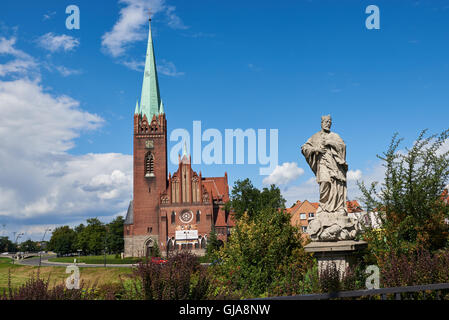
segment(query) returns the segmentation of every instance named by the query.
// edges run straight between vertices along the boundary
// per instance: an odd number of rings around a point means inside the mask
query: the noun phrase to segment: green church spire
[[[165,112],[164,111],[164,107],[162,99],[161,98],[161,102],[159,110],[159,114],[164,114]]]
[[[139,114],[140,113],[139,110],[138,99],[136,102],[135,113],[133,114]]]
[[[158,81],[155,58],[154,54],[152,37],[151,26],[151,17],[149,20],[149,35],[148,40],[144,75],[142,87],[142,91],[140,105],[140,111],[142,115],[146,115],[148,120],[151,121],[153,115],[158,115],[160,112],[161,102]]]

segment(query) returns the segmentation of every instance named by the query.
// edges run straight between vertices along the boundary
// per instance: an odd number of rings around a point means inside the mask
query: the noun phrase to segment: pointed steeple
[[[183,147],[183,153],[182,158],[185,157],[187,157],[187,149],[186,140]]]
[[[140,110],[143,116],[145,114],[150,122],[154,115],[158,115],[160,112],[160,108],[161,102],[158,81],[156,65],[153,44],[151,26],[151,17],[149,20],[149,32],[145,65],[144,78],[143,77],[142,91],[140,105]]]
[[[180,158],[181,162],[185,164],[190,164],[190,157],[187,152],[187,142],[185,141],[184,143],[182,156]]]
[[[164,114],[165,112],[164,113],[164,108],[162,99],[161,98],[161,103],[159,109],[159,114]]]
[[[135,113],[133,114],[139,114],[139,110],[138,99],[136,102]]]

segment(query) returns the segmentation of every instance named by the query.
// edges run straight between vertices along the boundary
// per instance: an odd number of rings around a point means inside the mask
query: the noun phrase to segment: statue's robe
[[[316,176],[316,179],[320,187],[320,203],[317,211],[317,215],[323,212],[328,213],[334,213],[347,215],[347,206],[346,201],[347,197],[346,176],[348,167],[346,161],[346,146],[344,142],[337,133],[320,131],[314,134],[301,148],[303,154],[310,167]],[[324,138],[333,141],[335,146],[324,146]],[[323,147],[327,151],[323,154],[319,153],[317,154],[312,150]]]

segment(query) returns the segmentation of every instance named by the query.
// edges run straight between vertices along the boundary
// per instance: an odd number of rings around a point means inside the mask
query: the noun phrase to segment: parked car
[[[165,260],[159,257],[152,257],[151,260],[152,263],[159,264],[164,264],[168,261],[166,260]]]
[[[6,252],[3,252],[2,255],[8,255],[10,253]]]

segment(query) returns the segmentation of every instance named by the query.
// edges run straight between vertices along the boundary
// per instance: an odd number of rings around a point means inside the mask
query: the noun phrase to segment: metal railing
[[[393,298],[396,300],[412,300],[416,298],[412,295],[410,296],[411,293],[416,294],[421,294],[421,299],[425,299],[429,298],[433,300],[438,300],[442,299],[441,290],[448,290],[449,294],[449,283],[439,283],[437,284],[421,285],[401,287],[392,287],[388,288],[372,289],[348,291],[343,291],[321,294],[309,294],[289,296],[281,296],[256,299],[254,300],[319,300],[342,299],[360,298],[367,297],[369,300],[379,295],[382,300],[386,300],[389,298]]]

